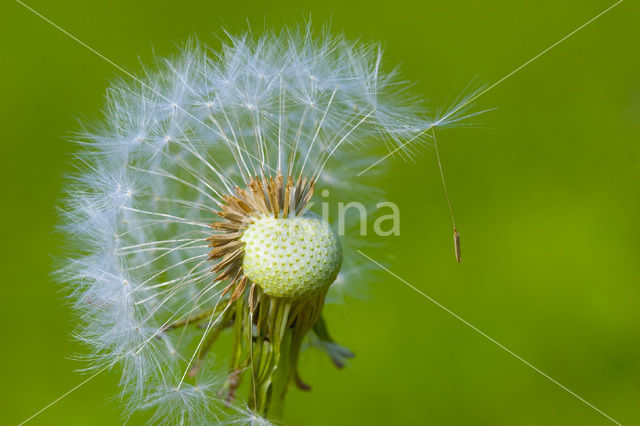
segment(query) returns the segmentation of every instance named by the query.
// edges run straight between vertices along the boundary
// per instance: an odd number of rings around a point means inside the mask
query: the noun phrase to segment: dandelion
[[[348,198],[368,192],[354,176],[361,166],[372,163],[370,147],[380,144],[409,157],[432,123],[422,115],[420,103],[407,94],[406,85],[392,72],[382,72],[380,47],[322,33],[316,37],[308,27],[259,36],[231,37],[218,53],[193,40],[173,59],[159,59],[155,70],[146,70],[140,78],[116,82],[108,91],[104,121],[82,133],[76,163],[78,170],[69,183],[62,215],[70,252],[60,271],[61,280],[68,283],[79,324],[78,337],[88,344],[90,368],[121,368],[122,397],[128,414],[138,410],[155,410],[152,422],[176,424],[230,423],[265,424],[280,417],[286,392],[291,383],[307,390],[297,364],[305,340],[324,350],[338,367],[353,355],[331,339],[321,311],[338,273],[344,289],[360,268],[333,228],[310,208],[317,185]],[[216,340],[227,333],[229,343]]]

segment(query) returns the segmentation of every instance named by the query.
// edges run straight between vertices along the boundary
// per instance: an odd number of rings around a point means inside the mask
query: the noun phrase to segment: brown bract
[[[245,243],[241,239],[247,228],[259,217],[270,216],[277,218],[285,218],[303,213],[314,192],[316,181],[312,179],[299,177],[295,183],[290,175],[285,180],[280,172],[275,178],[255,177],[247,184],[246,188],[236,187],[234,195],[227,195],[223,197],[224,204],[221,210],[215,213],[222,219],[210,225],[216,232],[207,239],[211,248],[209,259],[216,263],[212,270],[217,273],[214,284],[227,280],[230,280],[224,290],[223,295],[231,292],[231,302],[237,300],[249,286],[255,286],[243,272],[244,247]]]

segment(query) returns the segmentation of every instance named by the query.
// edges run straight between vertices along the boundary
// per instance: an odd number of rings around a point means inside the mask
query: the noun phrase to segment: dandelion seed
[[[362,148],[378,142],[409,155],[434,120],[424,119],[419,103],[404,94],[405,89],[394,73],[382,73],[380,49],[324,34],[316,38],[307,27],[275,34],[234,37],[216,54],[195,41],[188,43],[176,58],[159,62],[159,70],[147,70],[139,81],[120,81],[108,90],[105,121],[83,135],[77,173],[67,187],[68,196],[62,214],[71,252],[60,272],[61,280],[68,283],[81,326],[77,334],[89,346],[87,358],[95,369],[118,365],[122,368],[122,395],[128,413],[141,409],[155,409],[154,423],[199,424],[225,421],[264,424],[279,418],[289,384],[308,389],[297,368],[303,341],[309,337],[340,367],[354,354],[332,341],[321,314],[326,298],[345,288],[362,270],[332,227],[309,210],[316,186],[321,185],[346,198],[373,192],[352,178],[362,164],[373,162]],[[229,353],[230,365],[221,370],[213,355],[217,351]],[[216,340],[228,330],[232,336],[232,348],[217,348]],[[244,397],[237,394],[242,381],[249,381],[249,393]]]

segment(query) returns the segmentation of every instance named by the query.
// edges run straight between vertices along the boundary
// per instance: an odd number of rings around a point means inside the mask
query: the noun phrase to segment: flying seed
[[[460,234],[457,229],[454,229],[454,246],[456,259],[459,264],[461,261],[461,251]]]

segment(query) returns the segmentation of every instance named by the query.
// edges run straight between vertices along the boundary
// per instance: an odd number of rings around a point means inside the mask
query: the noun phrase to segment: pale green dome
[[[301,217],[277,218],[266,216],[257,220],[248,227],[241,240],[245,242],[243,266],[245,275],[269,296],[288,298],[299,298],[326,288],[335,280],[342,262],[342,251],[338,235],[324,222],[318,217],[307,215]]]

